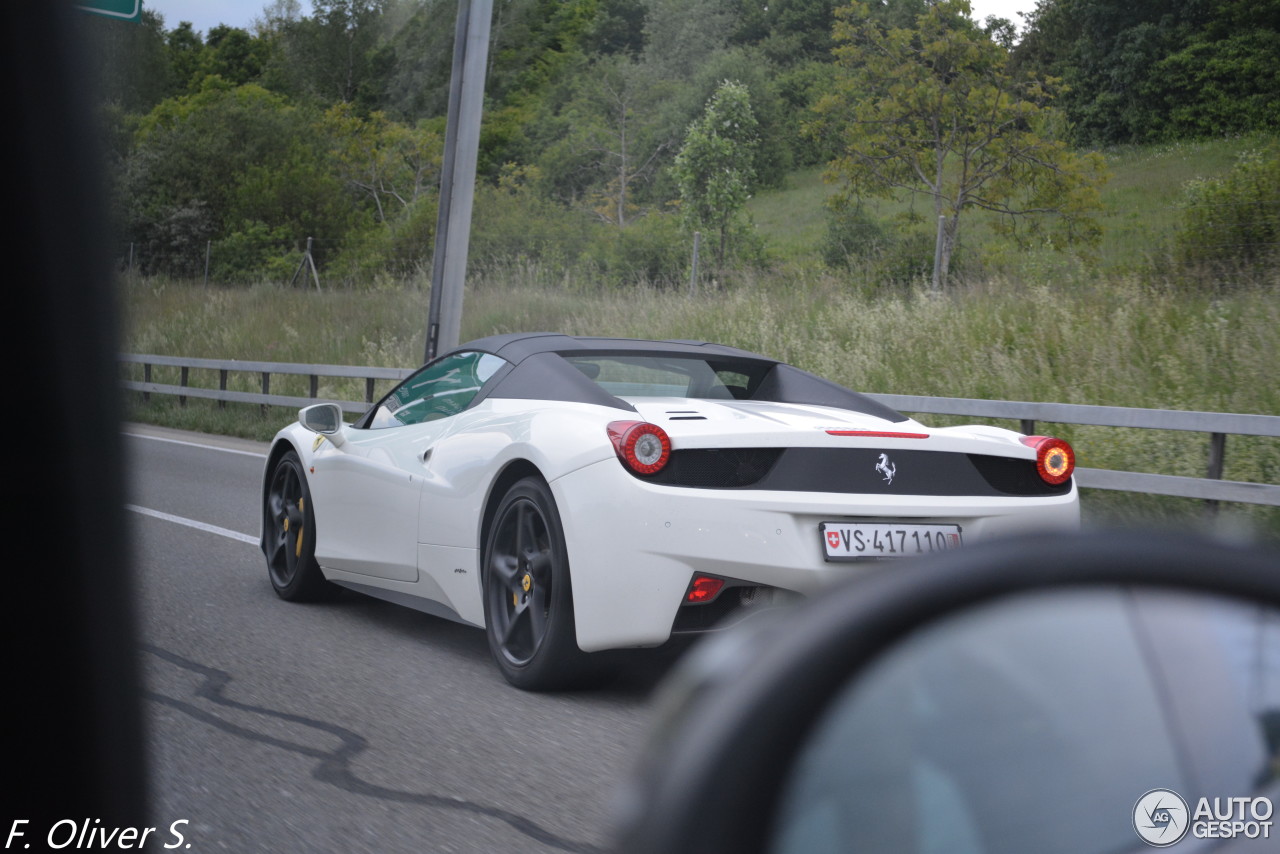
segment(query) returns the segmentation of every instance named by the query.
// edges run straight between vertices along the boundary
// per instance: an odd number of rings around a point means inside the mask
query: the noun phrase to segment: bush
[[[226,283],[251,283],[261,281],[287,282],[297,268],[302,258],[302,252],[294,247],[285,227],[272,229],[260,222],[246,222],[241,229],[213,243],[211,253],[211,275],[215,281]]]
[[[336,259],[321,271],[322,279],[334,279],[345,287],[366,288],[381,281],[410,278],[431,267],[434,248],[434,235],[438,210],[437,198],[433,193],[418,199],[411,207],[385,223],[372,223],[362,229],[350,231]]]
[[[692,239],[676,215],[655,213],[633,221],[625,227],[597,226],[584,256],[611,284],[652,284],[662,286],[672,286],[687,278],[691,261]]]
[[[1243,152],[1234,167],[1225,175],[1218,178],[1193,180],[1186,185],[1186,204],[1175,240],[1175,255],[1184,267],[1235,265],[1257,268],[1273,264],[1280,255],[1280,146]]]
[[[881,253],[890,241],[881,225],[856,205],[838,205],[827,209],[826,231],[820,247],[822,259],[830,268],[849,267],[854,260],[871,258]]]
[[[917,228],[902,227],[892,232],[855,205],[838,205],[829,209],[826,230],[820,249],[824,262],[830,267],[850,270],[869,283],[883,287],[903,287],[930,280],[932,273],[936,238]],[[952,274],[959,273],[960,247],[953,254]]]
[[[584,214],[539,197],[528,188],[511,189],[482,186],[476,192],[468,258],[480,265],[491,265],[521,258],[561,265],[576,260],[585,248],[591,223]]]

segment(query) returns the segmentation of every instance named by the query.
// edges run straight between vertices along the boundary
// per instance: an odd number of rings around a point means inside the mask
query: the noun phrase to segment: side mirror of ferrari
[[[1227,851],[1276,851],[1280,827],[1272,807],[1280,797],[1280,555],[1205,540],[1092,533],[1087,537],[1047,536],[964,550],[914,566],[895,564],[766,622],[742,627],[692,651],[659,701],[659,721],[642,768],[621,799],[621,852],[754,852],[820,854],[843,852],[1111,852],[1143,850],[1187,839],[1187,847],[1224,845]]]
[[[298,421],[304,428],[328,437],[334,445],[339,447],[346,441],[342,435],[343,419],[342,409],[339,405],[331,403],[321,403],[312,405],[299,410]]]

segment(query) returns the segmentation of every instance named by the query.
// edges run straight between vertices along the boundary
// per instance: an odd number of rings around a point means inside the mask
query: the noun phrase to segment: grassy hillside
[[[1184,199],[1184,185],[1190,180],[1224,174],[1244,151],[1263,147],[1269,138],[1247,136],[1149,146],[1124,146],[1103,151],[1111,175],[1102,193],[1102,243],[1087,254],[1092,269],[1109,272],[1137,270],[1166,255]],[[813,258],[825,235],[828,218],[824,203],[838,192],[839,184],[826,181],[821,167],[794,172],[783,189],[759,194],[748,205],[756,227],[779,258],[793,259]],[[1039,274],[1071,267],[1076,259],[1046,250],[1016,250],[991,232],[992,214],[976,211],[965,215],[961,244],[990,271],[1016,275]],[[871,200],[864,203],[869,214],[877,220],[891,225],[912,212],[931,222],[931,202],[922,195],[914,200],[904,197],[893,201]],[[918,230],[929,232],[929,224],[922,222]]]

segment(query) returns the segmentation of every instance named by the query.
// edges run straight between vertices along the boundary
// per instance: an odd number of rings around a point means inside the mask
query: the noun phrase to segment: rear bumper
[[[1062,496],[1038,497],[897,496],[784,492],[748,489],[703,489],[657,485],[631,476],[613,458],[575,471],[551,483],[565,531],[573,588],[578,644],[585,651],[661,644],[667,640],[693,574],[705,573],[809,595],[867,568],[867,563],[829,563],[824,558],[819,527],[822,522],[864,519],[935,522],[960,525],[966,544],[1030,530],[1078,528],[1079,504],[1077,488]]]

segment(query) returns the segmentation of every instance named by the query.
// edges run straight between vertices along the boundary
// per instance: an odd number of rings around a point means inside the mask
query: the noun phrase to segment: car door
[[[310,480],[317,522],[316,560],[325,568],[392,580],[411,582],[418,581],[418,531],[420,502],[431,451],[437,441],[453,429],[453,416],[467,408],[485,382],[505,362],[497,357],[475,351],[448,355],[429,364],[394,388],[361,423],[365,426],[344,428],[341,446],[325,441],[317,448]]]

